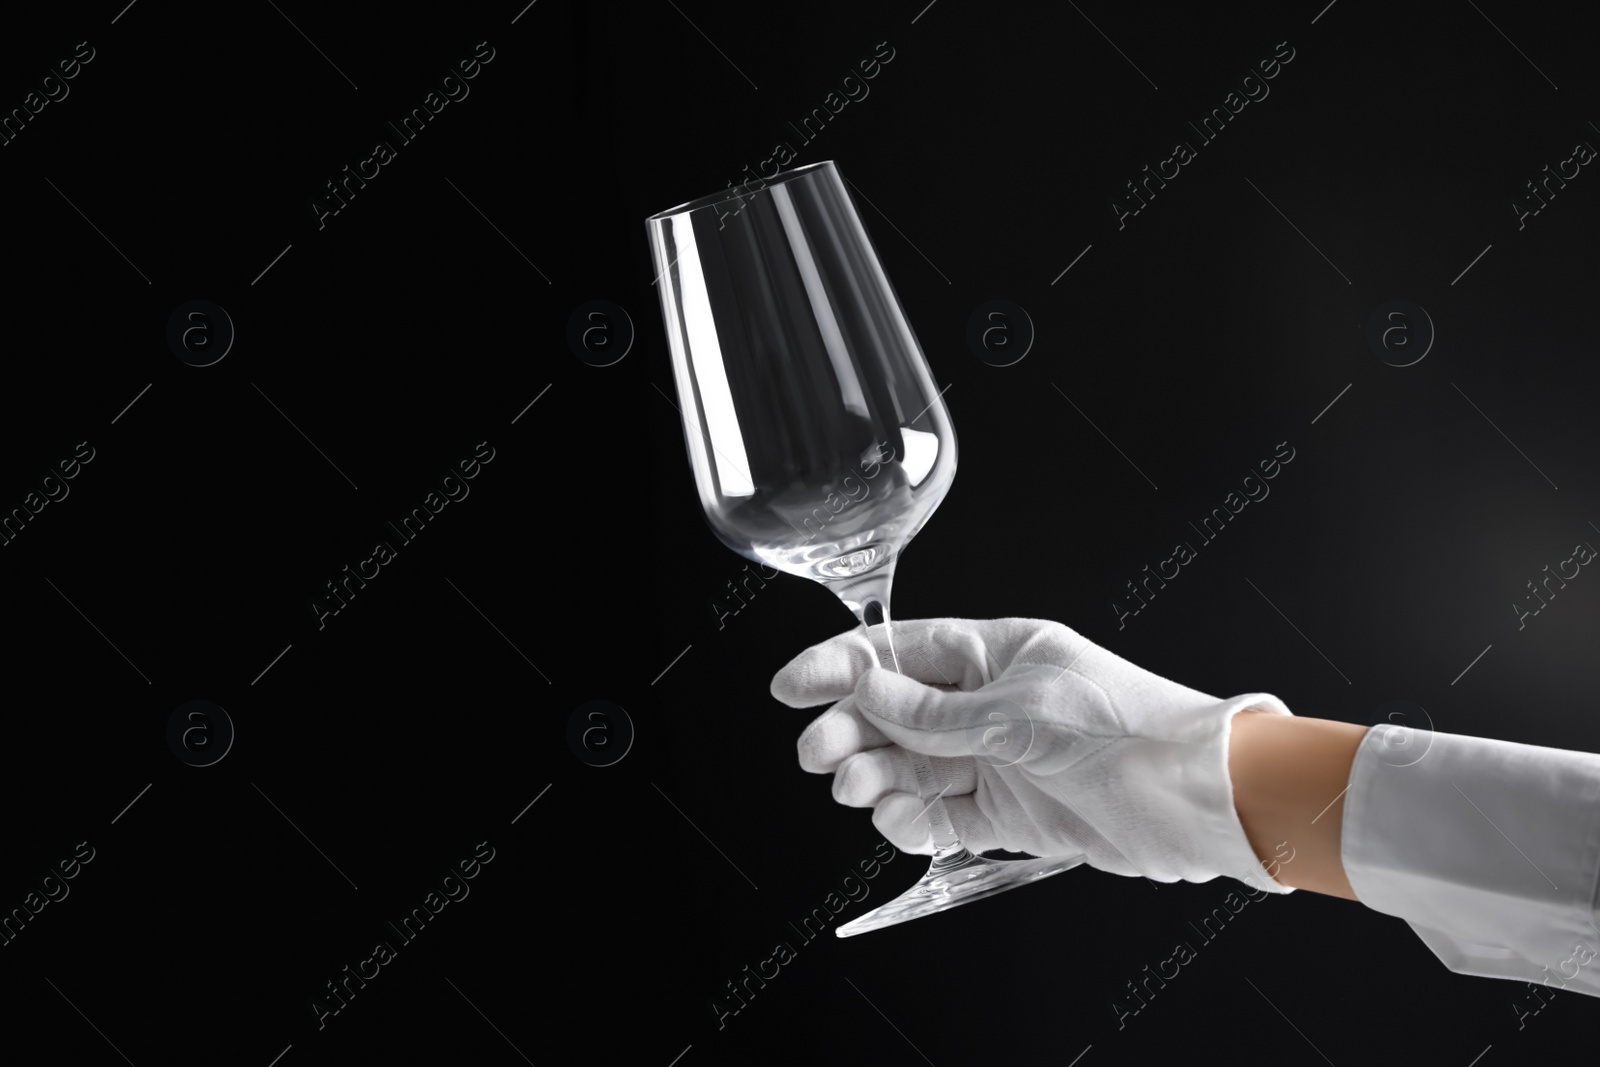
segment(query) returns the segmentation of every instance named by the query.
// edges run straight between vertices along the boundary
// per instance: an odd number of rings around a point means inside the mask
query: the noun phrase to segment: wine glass
[[[651,216],[647,222],[689,458],[705,516],[719,540],[748,559],[823,583],[868,627],[882,622],[888,639],[884,666],[901,671],[890,631],[889,594],[898,557],[949,491],[956,467],[956,438],[947,408],[836,165],[825,160],[703,197]],[[1078,866],[1084,856],[1006,860],[976,856],[958,841],[925,756],[910,752],[936,851],[928,872],[903,895],[836,929],[844,937],[923,916]],[[988,760],[1025,749],[1028,724],[1010,721],[975,738],[974,755]]]

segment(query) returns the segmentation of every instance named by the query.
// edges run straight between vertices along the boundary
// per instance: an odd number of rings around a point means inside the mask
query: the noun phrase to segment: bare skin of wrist
[[[1253,850],[1276,881],[1287,886],[1357,901],[1340,859],[1344,794],[1356,751],[1368,727],[1328,720],[1245,711],[1233,716],[1228,758],[1236,811]]]

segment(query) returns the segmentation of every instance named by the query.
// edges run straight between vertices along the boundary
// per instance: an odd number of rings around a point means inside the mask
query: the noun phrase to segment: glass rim
[[[828,159],[777,173],[770,178],[763,179],[764,184],[751,192],[738,192],[747,188],[749,183],[733,186],[696,198],[650,216],[645,221],[649,223],[735,200],[757,193],[770,186],[784,183],[822,168],[834,168],[834,159]]]

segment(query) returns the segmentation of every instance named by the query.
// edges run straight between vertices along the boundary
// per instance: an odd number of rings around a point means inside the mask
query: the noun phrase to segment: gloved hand
[[[932,854],[933,840],[907,749],[927,755],[955,831],[972,852],[1001,848],[1045,857],[1083,853],[1094,868],[1166,882],[1231,876],[1272,892],[1293,892],[1265,874],[1235,812],[1228,768],[1228,744],[1232,715],[1244,709],[1292,715],[1279,699],[1259,692],[1222,700],[1170,682],[1094,644],[1059,622],[1017,618],[974,620],[948,618],[892,622],[901,675],[881,668],[887,648],[881,623],[864,635],[860,627],[807,649],[779,671],[770,684],[773,697],[796,709],[835,701],[799,738],[800,765],[807,771],[834,774],[833,797],[843,805],[874,808],[873,824],[903,851]]]

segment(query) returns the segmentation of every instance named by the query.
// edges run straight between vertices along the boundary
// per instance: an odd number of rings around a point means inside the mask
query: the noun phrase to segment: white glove
[[[1105,871],[1166,882],[1231,876],[1276,893],[1293,892],[1265,874],[1235,812],[1227,751],[1233,714],[1246,709],[1292,715],[1279,699],[1261,692],[1222,700],[1163,679],[1111,653],[1058,622],[1016,618],[981,620],[947,619],[894,621],[894,643],[903,675],[880,668],[887,651],[882,624],[871,628],[871,644],[859,627],[808,649],[780,670],[771,683],[773,697],[794,708],[837,702],[808,726],[799,739],[800,764],[805,771],[834,774],[834,798],[849,807],[874,807],[873,823],[889,841],[906,852],[933,853],[932,835],[907,748],[927,755],[955,831],[973,853],[999,848],[1043,857],[1085,853],[1089,864]]]

